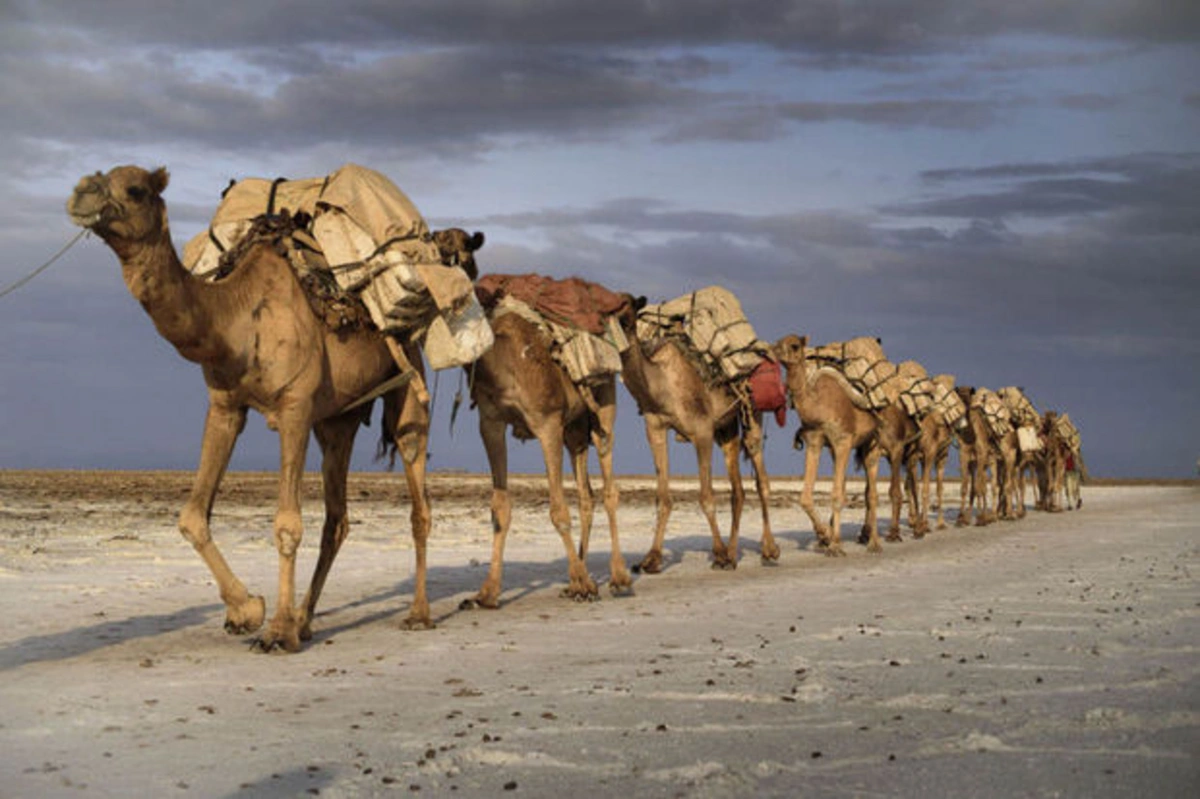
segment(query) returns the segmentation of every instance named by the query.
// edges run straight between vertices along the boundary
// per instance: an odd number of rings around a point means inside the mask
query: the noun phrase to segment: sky
[[[1089,471],[1106,477],[1188,477],[1197,473],[1200,441],[1200,5],[1190,0],[605,0],[381,0],[205,2],[0,0],[0,181],[9,199],[0,215],[0,290],[27,276],[75,235],[63,205],[80,176],[128,163],[171,170],[166,202],[177,247],[204,228],[230,178],[313,177],[354,161],[385,173],[412,199],[433,228],[456,226],[486,233],[481,270],[582,277],[659,302],[716,283],[733,290],[762,340],[800,332],[816,343],[878,335],[891,361],[914,359],[969,386],[1023,386],[1038,409],[1068,412],[1081,430]],[[123,285],[114,253],[89,236],[33,281],[0,299],[0,468],[194,469],[207,401],[201,372],[161,339]],[[459,371],[433,376],[432,470],[486,470],[473,410],[448,423]],[[636,406],[621,388],[615,461],[623,474],[653,470]],[[255,416],[238,446],[232,469],[276,469],[278,441]],[[795,475],[804,459],[790,447],[798,422],[793,411],[784,430],[768,420],[767,463],[770,474]],[[537,445],[512,445],[509,460],[517,472],[542,469]],[[377,424],[360,434],[354,468],[373,471]],[[674,471],[695,473],[691,448],[673,444]]]

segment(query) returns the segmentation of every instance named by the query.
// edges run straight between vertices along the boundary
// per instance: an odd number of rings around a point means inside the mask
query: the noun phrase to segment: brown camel
[[[1060,501],[1065,479],[1065,461],[1070,448],[1059,432],[1057,424],[1058,416],[1056,411],[1050,410],[1043,413],[1042,434],[1044,445],[1044,455],[1040,463],[1038,482],[1041,489],[1039,509],[1051,512],[1059,512],[1063,509]]]
[[[591,403],[562,366],[551,357],[551,341],[534,322],[502,310],[488,312],[496,343],[475,364],[465,367],[470,377],[471,397],[479,412],[479,427],[491,470],[493,491],[491,502],[493,542],[489,572],[473,603],[486,608],[498,607],[501,590],[504,547],[511,521],[511,500],[508,493],[507,429],[522,441],[536,438],[541,446],[546,467],[550,498],[550,517],[563,542],[568,561],[569,585],[564,594],[581,601],[597,597],[598,588],[588,573],[585,561],[593,514],[593,497],[587,470],[589,443],[596,448],[603,479],[603,503],[608,516],[611,537],[610,586],[615,592],[632,587],[631,577],[619,548],[617,522],[618,489],[613,475],[612,448],[616,408],[615,378],[611,375],[591,386]],[[578,490],[580,521],[580,553],[572,545],[570,513],[563,485],[562,454],[564,447],[570,456]]]
[[[630,298],[629,308],[619,317],[631,345],[622,354],[622,380],[637,404],[645,423],[646,435],[652,453],[657,480],[655,537],[651,549],[634,569],[650,573],[661,572],[665,533],[672,506],[669,484],[668,431],[673,430],[692,443],[696,453],[700,487],[700,504],[712,534],[713,568],[733,569],[737,568],[739,526],[745,498],[738,457],[744,451],[753,467],[763,522],[761,557],[765,563],[777,560],[781,552],[771,533],[768,510],[770,489],[763,456],[762,412],[745,409],[730,385],[709,385],[680,342],[670,338],[652,351],[637,335],[637,311],[645,305],[645,298]],[[712,481],[712,458],[714,442],[722,449],[731,489],[731,519],[728,545],[721,538]]]
[[[936,482],[936,529],[945,529],[944,512],[944,475],[950,449],[955,437],[941,412],[935,408],[926,413],[919,423],[920,433],[909,445],[905,453],[907,487],[911,504],[910,522],[915,535],[920,537],[928,533],[931,529],[928,517],[932,506],[930,502],[931,482]]]
[[[897,400],[879,411],[877,445],[881,457],[888,460],[890,473],[889,488],[890,510],[890,524],[884,540],[891,542],[902,542],[900,519],[905,497],[905,487],[908,482],[904,477],[904,471],[908,468],[910,452],[922,433],[922,428]],[[915,535],[920,538],[925,532],[918,528],[915,495],[909,491],[909,521]]]
[[[259,411],[279,434],[281,457],[278,507],[274,522],[274,537],[279,555],[278,603],[275,614],[257,642],[261,648],[294,651],[311,635],[311,621],[330,567],[350,528],[346,515],[346,481],[355,431],[369,416],[370,404],[347,410],[351,403],[398,374],[397,357],[407,357],[419,369],[420,355],[411,342],[391,343],[370,327],[332,332],[315,314],[288,261],[267,240],[250,246],[232,273],[219,282],[205,283],[185,271],[171,242],[163,193],[168,183],[167,171],[126,166],[81,179],[66,207],[74,222],[95,232],[118,254],[127,288],[147,312],[161,335],[185,358],[201,365],[210,396],[198,471],[179,521],[181,534],[194,546],[213,574],[226,607],[226,630],[240,635],[260,629],[265,617],[265,599],[251,594],[230,569],[210,535],[210,518],[215,495],[249,410]],[[385,394],[383,436],[401,452],[412,504],[411,522],[416,555],[414,596],[407,621],[409,627],[431,626],[426,590],[426,543],[432,522],[424,480],[429,413],[418,380]],[[301,539],[300,489],[310,431],[322,448],[326,514],[319,557],[305,601],[295,606],[295,558]]]
[[[973,401],[975,389],[971,387],[961,386],[954,389],[967,407],[967,425],[958,432],[961,480],[961,504],[956,526],[967,526],[974,519],[975,526],[985,526],[995,521],[995,515],[989,503],[987,471],[994,468],[995,456],[991,446],[991,434],[982,411]]]
[[[861,538],[867,539],[869,552],[880,552],[882,548],[876,530],[878,449],[876,445],[879,424],[864,400],[839,371],[829,367],[815,367],[806,360],[807,337],[790,335],[779,340],[774,346],[776,356],[786,369],[786,380],[792,404],[800,417],[801,425],[796,438],[806,449],[805,473],[801,504],[812,522],[815,533],[829,555],[843,555],[840,531],[840,513],[845,500],[845,480],[851,451],[855,451],[866,472],[866,517]],[[828,525],[817,516],[812,493],[823,447],[830,448],[834,463],[830,519]]]

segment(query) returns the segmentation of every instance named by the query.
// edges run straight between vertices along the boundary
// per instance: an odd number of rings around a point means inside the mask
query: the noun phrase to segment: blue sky
[[[1109,476],[1189,476],[1200,452],[1200,86],[1200,7],[1188,2],[1101,0],[1091,2],[614,0],[608,3],[465,0],[149,4],[135,0],[0,3],[0,175],[10,200],[0,218],[0,288],[24,276],[74,235],[62,205],[79,176],[125,162],[171,169],[166,200],[178,244],[203,228],[229,178],[322,175],[351,160],[389,174],[434,225],[484,230],[483,270],[576,275],[658,300],[717,282],[735,291],[762,339],[800,332],[819,342],[866,334],[882,336],[888,354],[981,386],[1023,385],[1039,408],[1068,411],[1081,427],[1091,471]],[[25,288],[0,299],[1,468],[194,468],[204,413],[204,381],[158,335],[122,285],[114,255],[90,238]],[[462,413],[451,437],[447,417],[458,374],[440,375],[432,447],[434,468],[485,469],[472,412]],[[652,471],[635,407],[623,394],[616,457],[621,472]],[[277,445],[258,419],[239,445],[233,468],[274,469]],[[768,466],[774,474],[798,473],[802,459],[789,448],[795,417],[768,442]],[[514,469],[540,470],[536,448],[512,447]],[[364,432],[355,465],[373,470],[373,429]],[[674,448],[676,470],[695,471],[691,452]]]

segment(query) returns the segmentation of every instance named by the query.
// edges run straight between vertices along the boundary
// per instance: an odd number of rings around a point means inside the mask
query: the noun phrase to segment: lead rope
[[[47,269],[61,257],[84,236],[91,232],[90,229],[84,228],[46,262],[26,276],[0,291],[0,297],[3,297],[15,291],[27,283]]]

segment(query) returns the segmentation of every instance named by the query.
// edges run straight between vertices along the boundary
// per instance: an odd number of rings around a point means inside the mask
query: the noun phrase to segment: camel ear
[[[154,193],[160,195],[166,188],[169,182],[169,174],[165,167],[160,167],[150,174],[150,186]]]
[[[647,297],[643,295],[643,296],[634,297],[631,302],[634,312],[639,311],[645,308],[648,303]]]
[[[476,231],[473,236],[469,239],[468,246],[473,251],[481,249],[485,242],[485,237],[482,231]]]
[[[876,342],[881,345],[882,343],[882,337],[875,337]]]

